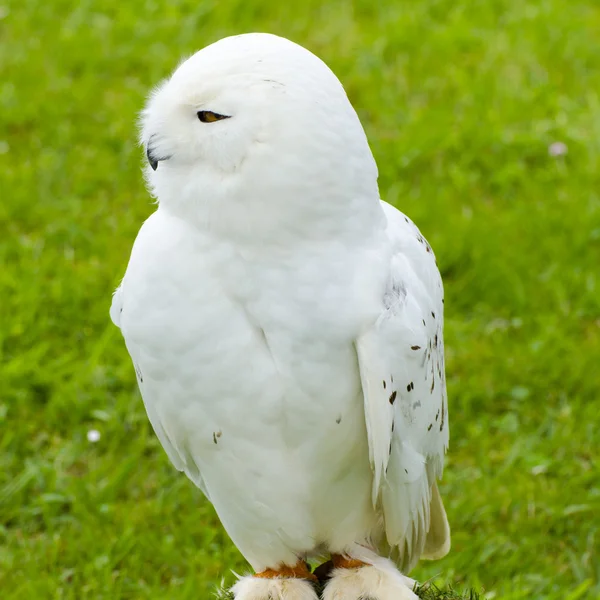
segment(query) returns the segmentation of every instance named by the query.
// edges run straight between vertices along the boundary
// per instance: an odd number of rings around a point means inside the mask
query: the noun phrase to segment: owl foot
[[[235,600],[319,600],[311,583],[306,580],[293,578],[277,578],[271,579],[254,577],[250,576],[241,578],[232,588]]]
[[[241,578],[232,588],[235,600],[319,600],[311,583],[318,580],[309,570],[305,563],[301,561],[294,567],[283,566],[278,569],[268,569],[253,576]]]
[[[413,580],[402,575],[391,561],[374,555],[368,558],[369,562],[349,557],[343,557],[339,555],[332,555],[333,568],[323,594],[323,600],[418,600],[417,595],[412,591],[414,584]]]

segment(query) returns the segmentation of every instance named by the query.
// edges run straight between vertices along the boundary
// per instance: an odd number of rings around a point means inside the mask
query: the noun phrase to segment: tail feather
[[[430,507],[430,525],[425,542],[422,558],[429,560],[436,560],[445,556],[450,551],[450,527],[440,493],[436,482],[432,487],[432,491]]]

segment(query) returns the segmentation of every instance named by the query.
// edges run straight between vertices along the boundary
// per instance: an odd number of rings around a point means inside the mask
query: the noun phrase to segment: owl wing
[[[436,481],[442,474],[445,451],[449,440],[447,402],[444,367],[443,320],[443,291],[441,279],[432,250],[415,225],[395,208],[383,203],[383,208],[388,220],[387,233],[392,249],[388,281],[382,303],[382,310],[374,325],[356,341],[364,400],[371,462],[373,470],[373,502],[381,508],[385,524],[385,533],[391,553],[403,569],[410,570],[422,555],[433,559],[442,556],[449,550],[449,530]]]

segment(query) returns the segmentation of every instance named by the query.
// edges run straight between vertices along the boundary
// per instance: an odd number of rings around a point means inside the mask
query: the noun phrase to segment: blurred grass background
[[[600,378],[600,174],[600,4],[591,0],[441,0],[286,2],[247,0],[199,1],[0,0],[0,587],[3,599],[90,598],[205,599],[227,569],[244,570],[244,564],[199,492],[170,466],[147,422],[125,346],[107,317],[111,294],[125,268],[134,235],[153,208],[140,174],[141,152],[136,143],[135,119],[150,88],[169,73],[182,57],[223,36],[247,31],[268,31],[289,37],[320,55],[341,78],[364,123],[380,169],[381,195],[413,217],[434,247],[446,283],[446,337],[452,442],[442,489],[453,529],[453,550],[444,561],[420,564],[413,576],[487,591],[488,598],[558,600],[600,597],[600,427],[598,422]]]

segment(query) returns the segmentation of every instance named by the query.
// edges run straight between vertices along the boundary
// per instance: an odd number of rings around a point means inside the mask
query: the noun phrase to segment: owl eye
[[[198,119],[204,123],[212,123],[221,120],[229,118],[229,116],[220,114],[210,111],[206,111],[202,110],[197,112]]]

